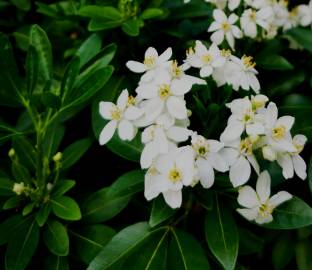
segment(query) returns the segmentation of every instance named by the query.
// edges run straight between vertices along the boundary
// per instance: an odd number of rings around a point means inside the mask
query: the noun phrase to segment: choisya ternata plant
[[[8,218],[1,224],[1,244],[8,243],[5,257],[6,269],[24,269],[30,261],[40,242],[41,237],[51,255],[47,264],[62,263],[63,267],[67,267],[66,257],[69,253],[69,240],[67,224],[81,219],[81,212],[78,203],[66,193],[75,185],[75,181],[66,179],[65,171],[77,161],[91,145],[92,141],[89,137],[74,142],[66,148],[59,148],[65,132],[63,122],[73,116],[86,105],[91,98],[102,88],[112,74],[113,68],[108,65],[114,55],[116,47],[113,43],[101,50],[101,40],[97,35],[93,35],[76,51],[75,55],[68,64],[62,77],[55,77],[52,62],[52,51],[51,46],[45,31],[35,24],[30,31],[25,69],[26,75],[22,76],[17,70],[10,42],[4,34],[0,35],[1,73],[0,77],[2,86],[1,99],[1,105],[16,107],[22,111],[16,126],[10,125],[6,122],[4,114],[0,124],[1,142],[9,146],[8,140],[12,140],[11,148],[8,153],[11,160],[11,171],[3,172],[0,179],[1,204]],[[89,45],[95,42],[98,49],[90,51]]]

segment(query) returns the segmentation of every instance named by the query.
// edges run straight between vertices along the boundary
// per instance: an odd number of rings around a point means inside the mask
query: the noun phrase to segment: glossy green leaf
[[[227,270],[234,269],[236,263],[238,252],[239,242],[239,238],[237,228],[234,220],[227,206],[221,205],[217,197],[214,206],[212,210],[207,212],[205,223],[205,228],[206,240],[210,249],[213,254],[217,259],[222,266]]]
[[[307,240],[302,240],[295,244],[295,252],[296,256],[297,268],[299,270],[309,270],[311,269],[312,261],[312,255],[311,257],[312,252],[312,248],[311,241]]]
[[[51,81],[53,77],[52,68],[52,50],[50,42],[45,32],[41,27],[37,25],[33,25],[31,28],[30,33],[30,44],[36,49],[38,56],[38,80],[42,85],[46,85],[47,81]]]
[[[160,17],[164,14],[163,10],[158,8],[147,8],[149,9],[145,9],[142,13],[141,12],[140,19],[144,20]]]
[[[138,19],[132,19],[125,21],[122,25],[122,30],[127,34],[130,36],[138,36],[140,31],[140,29],[144,24],[144,22],[142,20]]]
[[[115,28],[120,26],[122,24],[123,20],[109,20],[95,19],[91,19],[91,20],[88,26],[88,30],[91,31],[98,31]]]
[[[13,191],[12,191],[14,183],[13,181],[7,178],[1,177],[0,178],[0,197],[3,197],[10,196],[14,195]]]
[[[63,170],[67,169],[75,164],[83,155],[90,147],[92,143],[92,140],[88,138],[80,140],[79,140],[68,146],[63,152],[61,163],[62,163],[62,170]]]
[[[49,216],[51,211],[51,205],[50,203],[46,203],[42,205],[41,206],[38,211],[36,215],[36,220],[38,225],[41,227],[45,224],[48,219]]]
[[[69,267],[67,257],[55,256],[57,255],[50,254],[45,260],[44,270],[69,270]]]
[[[294,246],[288,243],[292,243],[294,240],[290,233],[288,232],[284,232],[286,233],[281,234],[279,238],[275,241],[272,252],[272,260],[274,268],[274,270],[280,270],[285,269],[285,267],[289,264],[292,259],[294,255]]]
[[[66,220],[77,220],[81,219],[81,214],[80,209],[76,201],[69,197],[65,196],[62,196],[51,199],[52,209],[55,215],[60,218]]]
[[[210,266],[203,249],[200,244],[193,236],[186,232],[176,229],[172,229],[173,236],[169,247],[168,262],[168,269],[195,270],[210,269]]]
[[[125,208],[134,194],[143,190],[144,186],[144,172],[139,170],[137,171],[132,171],[125,174],[118,178],[110,187],[99,190],[90,196],[84,203],[82,207],[83,217],[84,220],[91,223],[102,222],[111,218],[116,215]]]
[[[30,203],[29,203],[24,207],[22,211],[22,215],[25,216],[31,213],[33,210],[35,206],[35,204],[36,203],[32,202]]]
[[[156,226],[166,220],[173,216],[176,212],[176,210],[171,208],[167,204],[164,200],[162,196],[159,196],[155,199],[154,199],[150,217],[149,221],[149,225],[152,227]]]
[[[36,250],[39,240],[39,228],[35,220],[30,219],[22,225],[18,230],[14,232],[9,241],[5,256],[5,270],[24,270],[30,261]]]
[[[27,91],[30,95],[33,92],[36,86],[37,81],[38,77],[38,71],[39,61],[37,52],[35,47],[31,45],[28,48],[27,58],[26,59],[26,77]]]
[[[86,5],[79,9],[78,14],[79,15],[84,16],[96,19],[103,19],[110,20],[114,21],[122,19],[122,15],[119,10],[111,6],[106,6],[90,5]]]
[[[31,181],[31,176],[28,169],[24,166],[18,162],[17,161],[13,161],[12,164],[12,172],[15,182],[26,182],[26,183]]]
[[[156,232],[163,229],[152,231],[149,226],[146,222],[140,222],[125,228],[115,235],[112,239],[92,261],[87,269],[90,270],[104,270],[114,266],[119,263],[124,259],[128,257],[131,253],[141,245],[152,235]]]
[[[36,150],[31,143],[26,137],[15,137],[13,141],[13,147],[19,159],[19,162],[26,166],[31,170],[35,170],[35,169],[37,165],[37,152]]]
[[[77,231],[71,231],[75,244],[76,252],[79,257],[84,263],[89,264],[95,257],[112,238],[116,233],[113,229],[107,226],[98,224],[94,225],[87,226]]]
[[[84,66],[87,62],[95,56],[100,50],[102,45],[102,41],[101,37],[97,34],[91,34],[89,38],[84,41],[77,51],[76,54],[80,59],[80,67]]]
[[[56,109],[60,107],[61,103],[61,98],[57,95],[51,92],[44,92],[42,95],[42,101],[43,105],[44,105],[49,108],[53,108]]]
[[[25,222],[25,218],[24,220],[21,215],[11,215],[11,216],[0,224],[0,245],[7,243],[10,238],[15,232],[17,228]]]
[[[239,237],[239,252],[240,256],[242,253],[243,255],[248,254],[259,253],[263,250],[264,246],[264,240],[255,234],[248,230],[244,228],[240,227],[239,229],[238,227]]]
[[[69,63],[66,67],[61,84],[61,89],[62,103],[66,103],[67,97],[70,96],[71,96],[75,81],[79,73],[80,67],[80,58],[78,57],[74,57]]]
[[[298,197],[292,197],[294,198],[284,203],[273,211],[273,221],[270,223],[264,225],[265,227],[275,229],[291,229],[304,227],[312,224],[312,208]]]
[[[287,35],[288,35],[297,42],[304,48],[311,52],[312,52],[312,32],[310,29],[298,28],[292,28],[291,30],[287,31]]]
[[[46,157],[50,160],[57,152],[59,146],[65,134],[65,127],[61,124],[55,122],[49,126],[43,140],[43,152]]]
[[[60,196],[64,194],[75,186],[76,182],[73,180],[59,180],[53,188],[52,193],[52,197],[56,197]]]
[[[49,250],[54,254],[58,256],[67,256],[69,252],[69,239],[67,231],[65,227],[59,222],[55,220],[50,220],[45,224],[45,229],[43,233],[43,238],[46,245]]]
[[[256,62],[259,67],[264,69],[271,70],[291,70],[294,68],[292,64],[285,58],[283,56],[271,54],[264,54],[266,55],[260,54],[262,55],[258,58],[256,58]]]

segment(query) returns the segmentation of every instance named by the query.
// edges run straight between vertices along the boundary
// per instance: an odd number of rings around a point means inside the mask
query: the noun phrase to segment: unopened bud
[[[60,162],[62,158],[62,154],[63,153],[60,152],[56,153],[53,157],[53,161],[56,162]]]
[[[47,183],[46,187],[48,191],[51,191],[53,187],[53,184],[51,183]]]
[[[25,189],[25,186],[23,182],[19,183],[14,183],[13,190],[12,188],[13,192],[14,192],[18,195],[22,195],[20,194],[24,193]]]
[[[272,161],[276,160],[277,156],[276,152],[269,146],[264,146],[262,149],[262,151],[264,159],[271,161]]]
[[[12,148],[11,148],[8,153],[8,156],[11,158],[13,158],[15,154],[15,150]]]

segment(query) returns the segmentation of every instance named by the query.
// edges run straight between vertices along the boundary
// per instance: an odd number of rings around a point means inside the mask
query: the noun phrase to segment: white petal
[[[224,39],[224,31],[222,30],[218,30],[212,34],[210,38],[212,39],[210,40],[218,45],[222,43]]]
[[[140,164],[142,169],[144,169],[149,168],[152,164],[153,160],[158,154],[159,153],[157,144],[153,143],[155,142],[151,142],[147,144],[146,144],[141,154],[140,159]]]
[[[290,116],[283,116],[279,118],[276,123],[276,126],[283,125],[286,129],[288,132],[292,127],[293,125],[295,120],[294,117]]]
[[[181,206],[182,202],[182,191],[180,190],[176,191],[172,191],[170,190],[162,193],[166,202],[171,208],[179,208]]]
[[[146,106],[143,108],[145,112],[146,118],[148,120],[152,121],[156,119],[162,112],[163,111],[164,103],[161,99],[157,97],[147,101]]]
[[[276,104],[272,102],[270,102],[265,112],[265,121],[268,129],[272,129],[277,121],[278,111]]]
[[[292,199],[292,195],[289,193],[285,191],[281,191],[279,192],[270,198],[269,203],[271,205],[275,207],[279,206],[279,205],[288,200]]]
[[[280,154],[277,156],[277,160],[278,164],[282,167],[283,173],[283,175],[285,179],[292,178],[294,175],[294,170],[292,160],[289,154],[285,153],[286,154]]]
[[[307,176],[307,171],[306,173],[307,167],[305,161],[303,160],[301,156],[297,155],[293,155],[292,158],[295,172],[298,176],[299,177],[303,180],[305,180]]]
[[[220,142],[216,140],[207,140],[207,141],[209,145],[209,151],[212,152],[218,152],[224,147],[224,143]]]
[[[212,22],[208,29],[208,32],[213,32],[221,28],[220,23],[218,23],[214,21],[215,22]]]
[[[236,25],[232,25],[231,28],[232,32],[234,37],[238,39],[242,38],[243,35],[242,32]]]
[[[223,11],[219,9],[214,9],[213,13],[213,17],[215,20],[216,21],[220,23],[222,23],[228,20],[227,19],[227,18],[224,12],[225,11]]]
[[[232,121],[226,128],[221,135],[220,140],[223,142],[233,141],[234,140],[240,138],[240,137],[243,132],[245,128],[244,124],[240,121]]]
[[[239,189],[239,194],[237,199],[239,204],[244,207],[249,208],[253,208],[258,206],[259,205],[259,201],[257,195],[255,191],[252,187],[248,186],[244,186],[240,188]]]
[[[205,66],[200,69],[200,77],[205,78],[203,77],[207,77],[211,75],[213,71],[213,68],[209,65]]]
[[[168,138],[176,142],[182,142],[188,140],[189,136],[191,135],[191,131],[186,128],[175,126],[168,128],[167,133]]]
[[[142,73],[146,71],[146,69],[145,65],[139,62],[135,61],[128,61],[126,64],[127,67],[132,71],[138,73]]]
[[[273,220],[273,216],[270,214],[269,214],[265,216],[259,215],[258,215],[255,221],[256,223],[261,224],[268,223],[272,221]]]
[[[186,146],[178,149],[175,164],[176,162],[176,166],[182,171],[183,178],[182,181],[185,186],[189,186],[192,182],[194,177],[194,152],[191,146]]]
[[[246,127],[246,133],[249,135],[263,135],[265,131],[263,124],[261,123],[255,122],[257,123],[247,124]]]
[[[155,48],[151,47],[150,47],[146,50],[145,55],[145,59],[151,57],[158,59],[156,58],[158,58],[158,54]]]
[[[169,60],[172,55],[172,50],[170,47],[168,48],[160,55],[158,59],[160,62],[164,62]]]
[[[245,218],[250,221],[255,220],[258,214],[258,210],[257,208],[254,208],[250,209],[237,209],[238,214],[239,213]]]
[[[99,112],[101,116],[105,119],[110,120],[112,119],[111,114],[111,113],[116,107],[116,105],[111,102],[106,102],[102,101],[101,103],[100,101],[99,108]]]
[[[166,185],[163,180],[159,175],[153,176],[151,175],[147,172],[145,176],[144,187],[144,195],[147,200],[151,200],[157,197],[161,191],[162,192],[165,189]]]
[[[237,158],[238,160],[239,153],[236,149],[228,148],[225,148],[221,149],[219,153],[220,153],[221,157],[223,157],[230,167],[231,166],[236,162]]]
[[[131,140],[135,137],[135,133],[136,135],[135,129],[132,123],[125,119],[124,119],[120,121],[118,125],[118,134],[120,138],[120,139],[125,140]]]
[[[196,162],[196,164],[198,168],[199,178],[201,183],[204,188],[209,188],[213,185],[214,181],[214,172],[212,166],[206,160],[202,159],[198,159]]]
[[[185,94],[191,90],[193,84],[191,80],[188,77],[184,76],[180,79],[174,79],[171,83],[171,87],[170,85],[171,91],[174,95],[181,96]],[[190,75],[189,77],[191,77]]]
[[[264,204],[268,199],[270,195],[271,179],[269,174],[266,170],[259,175],[256,186],[256,190],[259,197],[261,203]]]
[[[238,16],[235,14],[233,13],[229,16],[228,21],[230,24],[234,24],[238,19]]]
[[[124,117],[129,120],[135,120],[142,116],[144,113],[145,112],[141,109],[134,106],[131,106],[129,107],[125,110]]]
[[[124,89],[121,93],[117,100],[117,105],[119,109],[124,110],[126,107],[128,100],[129,95],[127,89]]]
[[[177,119],[183,119],[187,118],[187,111],[184,100],[177,97],[171,96],[168,99],[166,104],[167,106],[168,111],[171,115],[172,116]]]
[[[228,31],[225,36],[226,36],[226,39],[228,43],[232,50],[234,50],[235,46],[235,40],[232,32]]]
[[[113,120],[109,122],[108,122],[101,132],[99,138],[100,145],[103,145],[107,143],[113,136],[117,127],[117,121]]]
[[[251,172],[251,168],[249,163],[246,158],[245,159],[242,155],[233,165],[230,169],[230,180],[234,187],[237,187],[246,183],[248,180],[250,176]]]
[[[229,170],[229,167],[227,163],[222,157],[219,153],[210,153],[207,159],[212,167],[216,170],[220,172],[225,172]]]

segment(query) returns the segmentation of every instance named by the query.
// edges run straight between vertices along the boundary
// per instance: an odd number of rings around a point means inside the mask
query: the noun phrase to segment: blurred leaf
[[[61,104],[61,100],[60,97],[51,92],[44,92],[42,95],[42,101],[43,105],[44,105],[49,108],[53,108],[55,109],[59,108]]]
[[[105,270],[110,268],[114,266],[125,258],[126,258],[146,240],[152,235],[157,232],[165,229],[159,229],[152,231],[146,222],[140,222],[125,228],[115,235],[112,239],[92,261],[87,269],[90,270]]]
[[[239,236],[239,254],[247,254],[260,253],[264,247],[264,240],[258,236],[254,234],[248,230],[243,228],[238,228]]]
[[[285,268],[290,262],[293,257],[294,253],[294,246],[289,244],[295,241],[289,232],[284,232],[286,233],[281,234],[279,238],[275,241],[272,252],[272,260],[274,268],[274,270],[280,270],[285,269]]]
[[[29,0],[11,0],[11,1],[15,6],[24,11],[28,11],[30,9],[31,5],[31,1]]]
[[[75,142],[67,147],[63,152],[62,158],[61,161],[62,165],[61,169],[63,170],[67,169],[75,164],[83,155],[90,147],[92,143],[92,140],[88,138],[84,139],[82,139]]]
[[[239,241],[238,233],[235,221],[232,216],[228,207],[220,205],[217,197],[214,206],[212,210],[207,212],[205,223],[205,228],[206,238],[208,245],[210,249],[213,254],[224,268],[228,270],[236,268],[235,267],[238,253]]]
[[[59,180],[55,185],[52,190],[52,197],[56,197],[60,196],[64,194],[75,186],[76,182],[73,180]]]
[[[160,17],[164,14],[163,10],[158,8],[149,8],[145,9],[142,13],[141,12],[140,19],[145,20],[151,19],[155,18]]]
[[[176,212],[176,210],[169,207],[162,197],[163,196],[158,196],[157,198],[153,200],[153,204],[149,221],[149,225],[152,227],[154,227],[173,216]]]
[[[32,203],[29,203],[24,207],[22,211],[22,215],[25,216],[31,213],[34,207],[35,207],[35,203],[34,202],[30,202]]]
[[[312,32],[310,29],[298,28],[293,28],[286,32],[286,34],[290,36],[304,48],[311,52],[312,52]]]
[[[14,194],[12,190],[14,183],[13,181],[7,178],[1,177],[0,178],[0,197],[3,197],[15,195]]]
[[[65,220],[69,220],[73,221],[81,219],[81,214],[80,209],[77,203],[72,198],[65,196],[62,196],[51,199],[52,209],[55,215],[60,218]]]
[[[75,246],[77,254],[84,263],[89,264],[94,258],[102,249],[112,238],[116,233],[113,229],[107,226],[96,224],[97,225],[92,225],[79,229],[79,231],[71,231],[75,241]]]
[[[36,150],[33,146],[26,138],[27,137],[15,137],[13,140],[13,147],[18,157],[20,162],[25,165],[30,169],[34,171],[35,171],[37,164],[37,152]]]
[[[140,29],[144,24],[144,22],[142,20],[138,19],[132,19],[125,21],[122,25],[122,30],[127,34],[130,36],[138,36],[140,31]]]
[[[190,269],[195,270],[210,269],[210,266],[203,250],[198,241],[191,235],[186,232],[176,229],[172,229],[171,231],[173,235],[171,242],[169,246],[168,262],[169,266],[168,269],[182,269],[186,270]]]
[[[19,207],[23,201],[23,200],[22,196],[13,195],[15,196],[11,197],[5,201],[3,205],[3,209],[6,210]]]
[[[120,26],[122,24],[123,20],[118,20],[114,21],[108,20],[91,19],[91,20],[88,26],[88,30],[91,31],[98,31],[115,28]]]
[[[297,267],[298,270],[309,270],[311,269],[312,261],[312,255],[311,257],[312,252],[312,248],[311,241],[307,240],[302,240],[295,244],[295,251],[296,255]]]
[[[140,170],[136,170],[124,174],[120,177],[109,187],[104,188],[97,191],[87,198],[82,207],[83,217],[84,220],[91,223],[102,222],[109,219],[113,217],[123,210],[130,200],[134,194],[143,190],[144,186],[144,172]]]
[[[41,227],[45,224],[48,219],[49,216],[51,211],[51,204],[49,202],[42,205],[41,206],[36,215],[36,220],[38,225]]]
[[[310,161],[308,167],[308,178],[310,190],[311,194],[312,192],[312,157],[311,155]]]
[[[122,15],[119,10],[111,6],[106,6],[90,5],[86,5],[79,9],[80,10],[76,13],[79,15],[89,17],[95,19],[105,19],[114,21],[122,19]]]
[[[257,58],[256,59],[257,66],[258,66],[264,69],[271,70],[291,70],[294,68],[292,64],[285,58],[283,56],[271,54],[264,54],[266,55],[261,54],[261,56]]]
[[[50,220],[45,224],[45,229],[43,233],[43,239],[46,245],[50,252],[58,256],[67,256],[69,252],[69,240],[66,228],[59,222],[55,220]]]
[[[18,228],[10,238],[6,252],[5,257],[5,270],[24,270],[30,261],[36,250],[39,240],[39,227],[34,219],[28,219],[23,225]]]
[[[273,229],[292,229],[304,227],[312,224],[312,208],[307,204],[299,198],[293,196],[293,199],[287,201],[273,211],[273,221],[262,226]]]
[[[52,254],[50,254],[45,261],[45,263],[44,270],[69,270],[69,266],[68,264],[67,257],[56,256]]]
[[[11,215],[11,216],[0,224],[0,245],[7,243],[10,238],[15,232],[18,227],[23,224],[24,224],[25,220],[29,220],[26,218],[27,219],[23,219],[21,215]]]
[[[174,20],[183,19],[187,18],[204,17],[208,17],[206,18],[212,17],[212,11],[213,7],[210,5],[205,4],[207,3],[201,2],[203,3],[198,3],[194,4],[190,3],[185,5],[180,5],[179,7],[172,9],[170,9],[170,14],[167,19]]]
[[[28,49],[26,61],[26,77],[27,91],[30,96],[32,92],[33,92],[36,87],[36,85],[38,77],[38,71],[39,61],[37,52],[35,47],[31,45],[31,46],[28,47]]]

